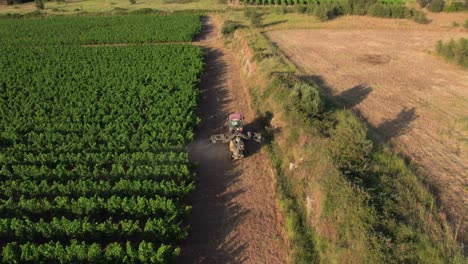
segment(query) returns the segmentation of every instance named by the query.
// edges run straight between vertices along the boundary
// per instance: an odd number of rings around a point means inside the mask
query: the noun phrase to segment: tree
[[[427,6],[431,1],[432,0],[417,0],[417,1],[421,8],[423,8]]]
[[[439,12],[443,11],[445,4],[444,0],[431,0],[433,1],[429,4],[428,9],[432,12]]]
[[[255,27],[261,27],[262,25],[263,19],[262,14],[257,12],[254,9],[249,16],[252,26]]]
[[[331,137],[329,149],[332,158],[335,163],[345,175],[360,178],[367,170],[369,166],[371,152],[373,148],[373,143],[367,139],[367,128],[364,123],[349,110],[344,110],[337,113],[337,123],[334,129],[332,129],[330,133]]]
[[[317,87],[308,84],[303,82],[299,82],[295,84],[291,93],[293,104],[296,110],[305,118],[313,118],[317,117],[322,113],[323,107],[319,91]]]

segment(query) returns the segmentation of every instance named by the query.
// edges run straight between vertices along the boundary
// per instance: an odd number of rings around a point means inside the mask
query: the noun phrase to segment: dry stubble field
[[[271,31],[266,34],[303,72],[309,78],[317,82],[329,93],[346,107],[355,109],[366,119],[375,137],[382,142],[394,144],[398,150],[422,166],[431,182],[439,188],[442,205],[459,227],[462,240],[466,241],[467,233],[466,223],[468,208],[468,75],[467,71],[434,55],[434,46],[439,39],[446,41],[451,38],[468,37],[468,31],[458,28],[445,27],[446,20],[438,18],[429,25],[418,25],[410,21],[392,20],[358,17],[345,17],[325,24],[326,29],[286,30]]]

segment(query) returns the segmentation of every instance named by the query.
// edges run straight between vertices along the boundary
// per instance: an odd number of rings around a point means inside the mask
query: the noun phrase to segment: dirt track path
[[[281,232],[282,220],[276,203],[272,170],[265,154],[251,148],[251,155],[245,159],[234,162],[230,160],[228,146],[224,144],[212,144],[209,140],[210,135],[225,132],[224,122],[230,112],[238,111],[243,113],[248,125],[254,117],[247,100],[246,92],[242,85],[239,66],[231,52],[225,49],[218,22],[215,17],[210,16],[204,19],[205,31],[200,40],[193,44],[203,46],[207,54],[205,75],[202,80],[198,114],[201,119],[194,141],[189,147],[189,153],[192,161],[199,164],[196,189],[190,198],[193,208],[188,222],[191,226],[188,238],[182,246],[182,255],[178,262],[183,263],[286,263],[285,245]],[[247,147],[252,146],[253,142],[248,142]]]

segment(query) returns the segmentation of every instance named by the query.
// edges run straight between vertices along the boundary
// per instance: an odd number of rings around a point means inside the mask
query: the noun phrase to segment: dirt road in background
[[[251,152],[247,158],[237,161],[231,161],[227,144],[212,144],[209,138],[213,134],[226,132],[225,122],[229,113],[238,111],[244,114],[247,127],[253,121],[254,116],[249,106],[248,98],[240,78],[240,68],[231,52],[225,49],[218,22],[215,17],[204,18],[205,32],[195,44],[203,47],[207,53],[205,75],[202,80],[198,114],[201,119],[194,141],[189,147],[189,154],[192,161],[199,164],[196,189],[190,198],[193,208],[188,223],[191,227],[188,238],[183,245],[180,263],[286,263],[285,243],[282,237],[282,219],[277,207],[274,186],[274,177],[268,158],[255,146],[253,141],[247,142],[247,150]]]
[[[391,142],[402,152],[424,168],[430,181],[440,188],[440,196],[443,208],[448,213],[455,225],[459,227],[462,240],[467,241],[468,199],[468,73],[460,67],[447,62],[433,54],[436,42],[441,39],[446,41],[452,38],[468,37],[468,32],[458,29],[441,29],[438,24],[425,29],[418,24],[419,30],[399,27],[400,20],[390,20],[388,28],[370,29],[361,29],[368,26],[367,19],[358,17],[352,20],[356,29],[281,30],[269,32],[268,37],[280,47],[305,74],[319,85],[346,108],[352,108],[361,113],[367,121],[378,139],[384,143]]]

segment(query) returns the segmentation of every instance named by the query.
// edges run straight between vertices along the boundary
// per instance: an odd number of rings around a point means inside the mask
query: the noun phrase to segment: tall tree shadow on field
[[[412,124],[418,117],[415,107],[409,109],[407,108],[402,109],[398,115],[393,119],[389,119],[377,126],[372,125],[356,106],[363,102],[373,91],[372,87],[365,84],[360,84],[352,87],[337,94],[334,93],[332,87],[328,85],[322,76],[316,75],[300,76],[300,78],[304,81],[315,84],[318,86],[322,93],[326,95],[325,102],[327,109],[333,111],[337,109],[350,109],[364,121],[369,129],[369,136],[376,141],[384,144],[389,142],[393,138],[406,134],[411,130]]]
[[[268,23],[264,24],[263,26],[264,28],[276,25],[282,24],[288,22],[288,21],[286,18],[285,20],[281,20],[275,21]]]
[[[347,109],[351,109],[357,105],[365,100],[372,91],[371,87],[364,84],[360,84],[350,88],[340,93],[337,97],[337,99],[341,101],[342,106]]]
[[[378,133],[382,142],[388,142],[392,139],[405,134],[410,131],[411,127],[411,123],[413,123],[418,117],[416,110],[413,106],[412,108],[406,108],[402,109],[398,115],[394,119],[390,119],[385,121],[376,127],[375,129]]]
[[[316,75],[310,75],[308,76],[300,76],[301,79],[307,82],[316,84],[322,92],[328,97],[328,101],[332,108],[340,108],[351,109],[353,108],[365,100],[373,90],[369,85],[363,84],[356,85],[348,89],[343,91],[337,95],[334,94],[332,87],[328,85],[322,76]]]

